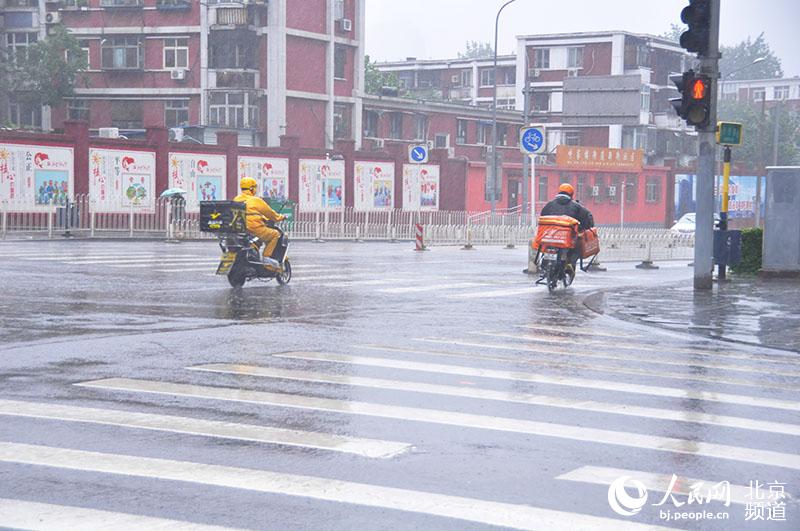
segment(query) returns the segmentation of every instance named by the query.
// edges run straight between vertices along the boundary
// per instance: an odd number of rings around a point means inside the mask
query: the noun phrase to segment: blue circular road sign
[[[413,147],[410,151],[410,157],[413,162],[420,162],[418,163],[426,162],[428,157],[427,147],[420,145]]]
[[[520,146],[522,150],[528,153],[537,153],[543,149],[545,140],[544,132],[541,128],[533,127],[522,128],[520,135]]]

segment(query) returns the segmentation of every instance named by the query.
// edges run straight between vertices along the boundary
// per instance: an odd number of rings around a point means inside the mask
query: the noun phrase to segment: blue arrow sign
[[[530,127],[521,129],[520,138],[520,150],[531,154],[540,152],[543,149],[545,140],[544,132],[541,128],[534,127]]]
[[[427,149],[423,146],[416,146],[410,151],[411,160],[414,162],[425,162],[427,159]]]

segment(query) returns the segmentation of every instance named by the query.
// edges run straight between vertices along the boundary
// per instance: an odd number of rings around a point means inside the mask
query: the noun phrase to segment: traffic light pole
[[[715,208],[714,193],[714,183],[716,151],[716,126],[719,43],[720,0],[711,0],[711,12],[709,32],[709,46],[705,55],[701,57],[700,73],[707,75],[711,81],[709,89],[711,93],[708,125],[700,130],[698,136],[696,219],[694,258],[694,290],[712,289],[714,212]]]

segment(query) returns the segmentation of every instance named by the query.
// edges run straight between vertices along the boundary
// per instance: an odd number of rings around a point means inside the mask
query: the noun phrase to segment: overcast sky
[[[366,51],[374,61],[402,60],[407,57],[428,58],[452,58],[465,49],[465,41],[493,42],[495,14],[505,0],[366,0]],[[671,23],[680,23],[680,12],[689,0],[518,0],[504,9],[500,19],[498,53],[503,54],[516,52],[516,35],[613,30],[620,30],[658,35],[668,30]],[[784,74],[788,77],[800,75],[800,0],[722,0],[721,27],[721,44],[734,45],[750,36],[754,39],[763,31],[771,48],[781,60]]]

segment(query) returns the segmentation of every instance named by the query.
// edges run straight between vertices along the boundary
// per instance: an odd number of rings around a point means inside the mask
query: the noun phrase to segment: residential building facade
[[[792,78],[787,78],[752,80],[728,80],[723,77],[719,83],[719,99],[747,102],[756,105],[762,105],[768,109],[779,104],[786,105],[790,110],[800,111],[800,77],[796,76]]]
[[[40,110],[38,119],[29,119],[13,107],[6,110],[10,123],[47,129],[60,127],[66,119],[88,119],[91,129],[116,128],[128,136],[143,134],[145,126],[180,127],[199,142],[215,142],[216,130],[238,130],[241,145],[278,145],[282,135],[298,137],[302,146],[332,148],[338,139],[360,143],[361,95],[363,88],[364,0],[205,0],[7,0],[2,14],[29,13],[30,27],[3,29],[6,48],[21,47],[46,35],[48,27],[61,23],[79,40],[89,66],[85,85],[77,85],[74,98],[60,108]]]

